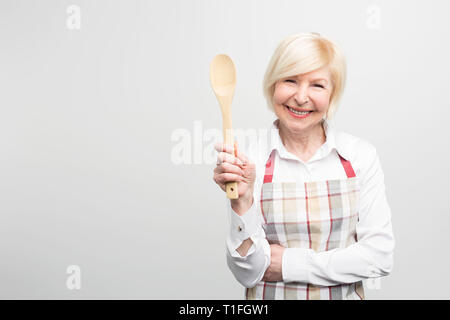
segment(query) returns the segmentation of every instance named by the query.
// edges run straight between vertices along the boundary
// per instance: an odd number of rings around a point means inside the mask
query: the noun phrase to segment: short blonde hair
[[[331,74],[332,88],[329,107],[326,117],[328,119],[333,118],[344,89],[346,76],[346,65],[345,58],[339,47],[331,41],[317,33],[302,33],[291,35],[285,38],[277,47],[270,61],[265,74],[263,84],[263,91],[270,110],[274,111],[273,100],[275,85],[280,79],[310,72],[323,67],[328,66]]]

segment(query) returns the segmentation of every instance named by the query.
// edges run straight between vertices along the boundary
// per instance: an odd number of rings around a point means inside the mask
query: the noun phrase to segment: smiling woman
[[[337,45],[331,41],[315,33],[291,35],[285,38],[275,51],[269,64],[264,78],[263,87],[265,97],[269,107],[274,111],[276,104],[281,101],[273,96],[281,81],[282,85],[286,83],[290,86],[282,86],[281,90],[286,94],[287,89],[292,89],[302,84],[300,80],[304,79],[306,84],[311,85],[315,96],[323,98],[327,97],[329,100],[329,107],[325,111],[320,114],[328,119],[332,119],[344,90],[346,74],[346,64],[345,59],[341,51]],[[303,103],[308,94],[307,90],[310,86],[306,86],[300,94],[298,103]]]
[[[270,128],[272,135],[265,149],[259,150],[259,142],[243,151],[238,149],[235,155],[232,147],[224,145],[215,146],[219,153],[217,166],[214,170],[214,179],[221,188],[229,181],[237,181],[242,194],[239,198],[230,200],[230,232],[227,238],[227,263],[235,278],[246,287],[246,299],[364,299],[363,280],[387,275],[392,271],[394,242],[391,220],[391,212],[385,196],[384,176],[376,149],[371,143],[355,136],[335,130],[331,122],[344,88],[346,67],[345,60],[339,48],[331,41],[313,32],[289,36],[278,45],[268,66],[264,80],[264,93],[269,107],[277,117]]]
[[[285,38],[275,51],[269,64],[264,78],[263,87],[268,106],[279,117],[280,135],[288,150],[302,159],[308,160],[312,156],[314,151],[325,142],[325,133],[321,124],[323,119],[331,120],[335,113],[345,85],[346,71],[345,58],[337,45],[316,33],[290,35]]]

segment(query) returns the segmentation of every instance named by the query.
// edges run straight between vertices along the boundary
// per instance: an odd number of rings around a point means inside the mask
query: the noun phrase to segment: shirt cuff
[[[286,248],[283,253],[282,258],[282,274],[283,282],[298,282],[309,283],[309,275],[310,257],[311,259],[310,253],[308,249],[300,248]]]
[[[252,205],[247,212],[242,215],[238,215],[232,208],[230,202],[228,201],[230,216],[230,230],[228,238],[228,242],[230,247],[230,252],[233,256],[236,254],[240,256],[235,250],[241,245],[243,241],[249,238],[253,241],[253,243],[246,256],[250,255],[255,249],[258,243],[259,239],[261,235],[262,227],[258,212],[259,204],[254,200]]]

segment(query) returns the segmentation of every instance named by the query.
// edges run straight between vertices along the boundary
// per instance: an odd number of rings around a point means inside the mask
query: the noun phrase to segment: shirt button
[[[238,231],[241,232],[242,231],[242,227],[240,226],[238,226]]]

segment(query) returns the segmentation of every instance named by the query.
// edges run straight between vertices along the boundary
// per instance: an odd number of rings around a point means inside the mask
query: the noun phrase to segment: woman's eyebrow
[[[328,84],[328,80],[325,78],[317,78],[309,80],[313,82],[316,81],[325,81],[326,84]],[[293,78],[294,80],[294,78],[302,80],[301,76],[299,79],[299,77],[291,76],[293,77],[288,77],[288,79]]]
[[[328,85],[328,80],[324,78],[317,78],[315,79],[310,80],[313,81],[325,81]]]

